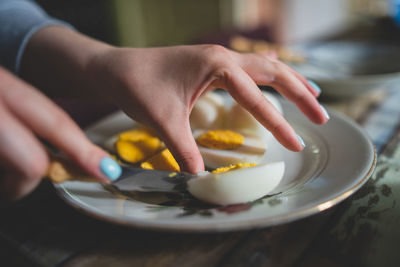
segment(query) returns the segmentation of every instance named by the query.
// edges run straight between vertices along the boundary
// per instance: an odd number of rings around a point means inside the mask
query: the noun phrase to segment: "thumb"
[[[204,164],[203,160],[196,143],[191,131],[190,126],[188,119],[183,124],[175,119],[175,123],[169,123],[167,128],[159,131],[161,137],[168,148],[169,149],[179,165],[182,171],[192,173],[196,173],[204,170]]]

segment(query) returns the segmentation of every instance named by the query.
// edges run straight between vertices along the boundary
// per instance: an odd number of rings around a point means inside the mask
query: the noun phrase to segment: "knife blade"
[[[157,192],[169,192],[173,193],[185,191],[187,181],[197,176],[189,173],[158,170],[150,170],[126,166],[122,166],[122,175],[110,184],[114,186],[119,190],[124,191]],[[50,165],[44,178],[48,178],[55,183],[59,183],[70,181],[101,182],[87,174],[85,170],[76,165],[72,160],[65,156],[61,155],[50,155]]]
[[[122,167],[123,171],[121,177],[111,184],[116,187],[122,191],[129,191],[152,192],[183,192],[186,188],[187,181],[195,177],[195,175],[189,173],[157,170],[150,170],[138,168],[128,167]]]

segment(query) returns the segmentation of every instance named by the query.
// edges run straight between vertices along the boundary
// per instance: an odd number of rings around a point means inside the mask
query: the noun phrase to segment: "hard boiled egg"
[[[268,141],[272,139],[272,134],[263,126],[244,108],[234,101],[232,105],[228,105],[228,100],[215,92],[209,92],[200,98],[194,107],[190,118],[193,134],[196,139],[207,130],[218,130],[223,129],[232,131],[242,135],[244,137],[244,141],[241,145],[234,148],[217,148],[208,146],[198,142],[200,152],[207,167],[212,168],[243,162],[259,163],[263,158],[266,151],[266,145]],[[264,96],[273,104],[278,111],[282,113],[282,108],[278,99],[271,93],[263,92]],[[235,142],[232,138],[230,141]],[[215,141],[210,140],[211,143]]]
[[[224,98],[220,95],[212,91],[202,96],[198,99],[191,112],[190,117],[190,124],[192,129],[208,129],[212,128],[219,127],[224,124],[226,112]]]
[[[178,164],[171,153],[168,149],[164,149],[151,157],[144,162],[141,163],[141,168],[148,169],[164,170],[169,171],[180,171],[180,168]]]
[[[227,134],[228,130],[215,130],[211,131],[199,130],[195,130],[193,134],[197,141],[199,150],[207,167],[212,169],[239,163],[247,162],[258,163],[262,160],[266,150],[265,142],[255,134],[243,132],[231,132],[244,138],[238,141],[238,137],[232,136],[232,134]],[[201,137],[210,133],[216,133],[208,138],[210,139],[202,140]]]
[[[161,150],[164,146],[163,142],[149,129],[140,125],[139,127],[125,131],[111,137],[103,143],[103,147],[109,151],[117,155],[119,159],[123,160],[125,162],[134,164],[139,163],[150,157]]]
[[[248,132],[252,132],[261,137],[264,141],[268,141],[273,135],[249,113],[249,112],[236,102],[231,106],[231,107],[228,113],[226,125],[230,126],[229,128]],[[272,94],[267,92],[263,92],[264,95],[271,104],[283,115],[283,110],[281,105],[278,99]]]
[[[285,167],[284,162],[281,161],[277,162],[262,164],[253,167],[237,168],[226,172],[218,173],[213,173],[207,172],[195,178],[188,181],[188,191],[195,197],[205,202],[220,205],[226,205],[249,202],[256,200],[271,193],[279,184],[283,176]]]

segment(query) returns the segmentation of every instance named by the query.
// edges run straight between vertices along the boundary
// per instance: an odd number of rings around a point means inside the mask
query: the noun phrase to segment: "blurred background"
[[[281,60],[298,65],[303,68],[299,72],[318,83],[323,90],[322,99],[343,98],[353,97],[376,89],[387,88],[400,83],[400,19],[399,12],[400,0],[200,0],[36,0],[50,15],[69,22],[81,32],[114,45],[136,47],[163,46],[186,44],[210,43],[219,44],[243,52],[262,52],[270,49],[277,51]],[[58,103],[83,127],[116,109],[115,107],[88,100],[82,105],[82,100],[70,99],[61,99]],[[293,52],[292,45],[320,42],[325,40],[328,46],[307,48],[311,56],[307,57]],[[329,44],[338,40],[349,40],[358,42],[377,41],[392,44],[392,48],[370,46],[364,47],[358,43],[346,43],[339,46]]]
[[[397,10],[397,0],[204,0],[200,1],[196,0],[71,0],[65,1],[37,0],[49,14],[72,23],[78,30],[89,35],[116,45],[140,47],[198,43],[210,42],[228,45],[231,37],[239,34],[247,37],[265,40],[282,44],[288,44],[328,38],[347,32],[356,26],[372,27],[376,24],[384,24],[392,30],[396,30],[395,21]],[[385,36],[382,32],[375,38],[398,38],[390,34]],[[367,33],[363,32],[352,32],[356,37]]]

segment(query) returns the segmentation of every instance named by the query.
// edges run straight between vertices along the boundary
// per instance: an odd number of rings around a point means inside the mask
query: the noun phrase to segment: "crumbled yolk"
[[[115,144],[116,149],[119,157],[125,161],[131,163],[137,163],[142,161],[151,156],[155,153],[162,148],[162,143],[160,139],[156,136],[152,135],[150,131],[144,128],[138,128],[140,129],[135,129],[121,133],[118,137],[118,139]]]
[[[212,173],[216,174],[217,173],[221,173],[229,171],[236,169],[252,167],[256,166],[258,164],[252,163],[240,163],[232,165],[225,167],[221,167],[216,169],[211,172]]]
[[[168,177],[172,178],[178,175],[177,174],[176,172],[173,172],[169,174]]]
[[[198,137],[197,140],[198,144],[205,147],[216,149],[225,150],[234,149],[240,146],[244,143],[244,136],[239,133],[229,130],[210,130],[203,134]]]
[[[155,169],[160,170],[175,171],[179,172],[180,170],[178,163],[176,161],[169,150],[168,149],[164,149],[159,153],[153,156],[146,161],[141,164],[141,167],[145,169]]]

